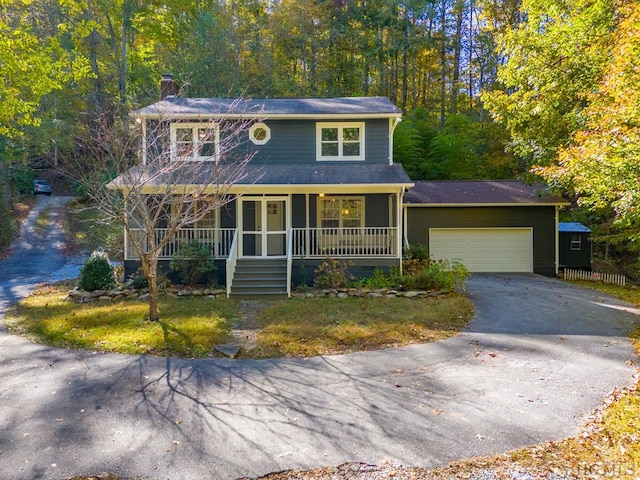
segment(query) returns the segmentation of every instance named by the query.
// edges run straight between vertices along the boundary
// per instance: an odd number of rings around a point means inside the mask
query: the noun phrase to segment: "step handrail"
[[[238,229],[235,229],[230,249],[228,258],[226,260],[226,290],[227,298],[229,298],[231,294],[231,288],[237,262],[238,254]]]
[[[293,246],[293,233],[291,227],[287,231],[287,284],[286,282],[287,288],[287,297],[290,298],[291,296],[291,284],[292,268]]]

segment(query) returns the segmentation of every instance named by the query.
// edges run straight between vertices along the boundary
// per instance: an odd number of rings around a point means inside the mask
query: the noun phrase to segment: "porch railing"
[[[228,258],[236,229],[234,228],[185,228],[177,231],[167,242],[162,249],[160,255],[160,259],[170,259],[177,254],[182,246],[190,242],[195,241],[209,248],[214,258]],[[148,251],[150,247],[151,242],[144,230],[133,229],[126,235],[125,248],[125,260],[138,260],[139,257],[134,246],[136,243],[142,245],[144,250]],[[154,233],[156,245],[166,240],[169,235],[169,229],[156,229]]]
[[[398,257],[398,227],[361,227],[359,228],[292,228],[293,257],[324,257],[328,255],[335,257],[358,257],[379,256]]]

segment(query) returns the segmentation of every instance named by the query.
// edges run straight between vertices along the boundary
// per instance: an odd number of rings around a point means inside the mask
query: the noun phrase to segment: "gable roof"
[[[569,205],[564,199],[546,193],[543,185],[527,185],[518,181],[416,181],[414,187],[404,195],[404,204],[408,206],[433,205],[442,206],[490,206],[499,205],[503,206],[532,205],[536,206],[547,205]]]
[[[163,100],[132,112],[131,116],[135,118],[169,118],[173,119],[186,118],[255,118],[285,119],[287,118],[312,119],[344,117],[349,118],[393,118],[401,116],[401,111],[387,97],[363,97],[252,99],[204,98],[187,98],[176,96],[169,96]]]
[[[558,231],[568,233],[590,233],[591,231],[589,228],[582,224],[577,222],[558,222]]]

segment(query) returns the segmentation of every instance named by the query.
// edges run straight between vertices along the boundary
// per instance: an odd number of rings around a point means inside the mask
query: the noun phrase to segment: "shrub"
[[[421,260],[429,260],[429,256],[427,246],[420,244],[413,244],[408,247],[405,253],[405,257],[408,259]]]
[[[431,262],[428,267],[419,272],[404,275],[401,281],[403,290],[440,290],[449,292],[454,290],[458,286],[464,289],[464,283],[468,275],[468,271],[462,263],[456,260],[452,261],[441,260],[436,262]]]
[[[215,275],[217,268],[214,260],[208,248],[196,241],[191,241],[180,248],[180,249],[170,262],[170,269],[178,273],[184,283],[188,285],[209,284],[215,282]]]
[[[327,255],[325,260],[314,272],[315,275],[313,283],[315,288],[330,288],[334,289],[346,287],[350,280],[356,278],[347,269],[355,264],[352,262],[338,261]]]
[[[108,255],[103,251],[99,249],[93,252],[83,266],[80,272],[78,287],[83,290],[92,291],[112,288],[115,284],[115,279],[112,268],[109,262]]]
[[[397,284],[396,278],[395,280],[392,275],[386,275],[383,271],[379,269],[375,269],[372,276],[364,278],[356,282],[355,286],[366,288],[375,289],[384,289],[395,288]]]
[[[130,276],[127,282],[127,286],[134,289],[144,289],[148,288],[148,281],[142,269],[143,268],[138,268],[134,274]],[[158,289],[163,289],[170,285],[170,282],[168,278],[165,273],[158,269],[157,274],[157,285]]]

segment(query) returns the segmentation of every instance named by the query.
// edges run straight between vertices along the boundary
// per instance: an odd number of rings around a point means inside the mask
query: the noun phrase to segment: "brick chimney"
[[[164,73],[161,80],[160,85],[160,99],[163,100],[168,96],[178,96],[178,85],[174,82],[172,74],[168,73]]]

